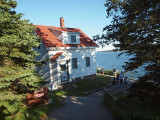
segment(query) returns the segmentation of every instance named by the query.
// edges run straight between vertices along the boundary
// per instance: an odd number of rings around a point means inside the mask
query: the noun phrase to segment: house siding
[[[71,55],[72,58],[77,58],[77,61],[78,67],[79,68],[75,69],[71,69],[71,79],[75,79],[81,77],[81,79],[84,79],[84,76],[95,74],[96,74],[96,60],[95,53],[95,49],[84,49],[82,50],[69,50],[65,52],[70,55]],[[86,62],[85,58],[87,57],[90,57],[90,67],[86,67]],[[71,68],[72,68],[72,64],[71,66]],[[70,62],[72,63],[72,61]]]
[[[47,63],[40,67],[37,67],[37,72],[39,73],[40,77],[42,77],[44,81],[51,81],[50,71],[50,67],[49,60]],[[35,48],[34,47],[35,52],[36,50],[38,54],[41,54],[36,57],[36,60],[41,61],[42,61],[48,58],[48,50],[47,52],[46,48],[42,42],[41,41],[40,48],[41,49]]]
[[[51,90],[57,89],[59,87],[60,81],[58,81],[58,77],[57,66],[57,62],[53,60],[50,60],[50,67],[51,81],[50,86]]]
[[[70,57],[70,58],[77,58],[77,64],[78,68],[74,69],[71,68],[73,68],[72,63],[72,59],[70,59],[70,60],[68,64],[69,68],[69,79],[70,77],[69,81],[71,81],[78,78],[84,79],[84,75],[85,76],[96,74],[96,62],[95,49],[89,49],[85,48],[87,49],[73,50],[65,50],[53,51],[49,51],[49,55],[50,57],[54,55],[57,52],[62,52],[62,51]],[[58,59],[57,62],[58,63],[57,68],[57,72],[58,70],[57,75],[58,73],[57,78],[58,76],[60,80],[60,75],[59,60],[66,60],[69,58],[64,57],[63,53]],[[86,67],[86,62],[85,58],[88,57],[90,57],[90,66],[88,67]]]

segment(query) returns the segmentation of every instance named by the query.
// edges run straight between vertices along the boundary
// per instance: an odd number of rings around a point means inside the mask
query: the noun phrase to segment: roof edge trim
[[[94,49],[99,47],[97,46],[94,46],[90,47],[49,47],[45,49],[48,50],[61,50],[59,49],[64,50],[68,50],[71,49],[69,50],[74,49],[72,50],[79,49]]]

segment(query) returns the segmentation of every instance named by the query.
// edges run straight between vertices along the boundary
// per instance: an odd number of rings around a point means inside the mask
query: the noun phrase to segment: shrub
[[[113,75],[113,70],[104,70],[104,74],[106,75]],[[97,73],[99,73],[99,69],[97,69]],[[103,74],[102,72],[101,70],[101,74]],[[119,71],[118,74],[120,73]]]

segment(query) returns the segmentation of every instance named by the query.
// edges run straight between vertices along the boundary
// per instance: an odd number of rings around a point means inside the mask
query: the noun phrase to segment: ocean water
[[[106,70],[112,70],[115,66],[116,70],[121,71],[125,72],[124,71],[124,68],[121,66],[125,65],[125,62],[129,60],[129,59],[133,57],[134,56],[128,56],[125,54],[124,54],[119,57],[116,56],[122,52],[96,52],[96,57],[97,67],[101,67],[105,69]],[[125,73],[125,77],[126,76],[133,79],[138,79],[138,77],[140,77],[145,74],[144,66],[141,67],[133,71],[128,71],[130,72]]]

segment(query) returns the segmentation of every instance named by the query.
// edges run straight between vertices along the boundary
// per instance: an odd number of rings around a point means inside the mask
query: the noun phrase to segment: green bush
[[[113,75],[113,70],[104,70],[104,74],[107,75]]]
[[[107,75],[113,75],[113,70],[104,70],[104,74]],[[100,69],[97,69],[97,73],[100,73],[99,70]],[[101,73],[102,74],[103,74],[102,70]],[[120,73],[119,71],[118,74]]]

